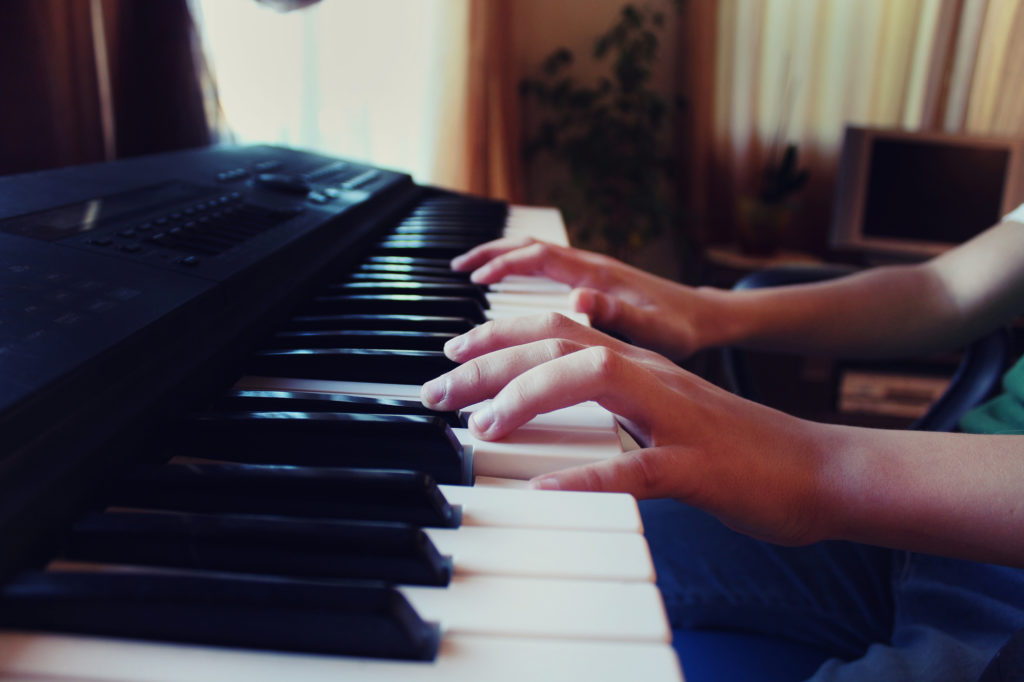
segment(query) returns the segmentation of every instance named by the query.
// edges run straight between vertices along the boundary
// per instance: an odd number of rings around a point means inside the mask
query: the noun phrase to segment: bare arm
[[[700,326],[704,336],[697,345],[737,344],[760,348],[801,352],[821,352],[851,356],[889,357],[955,348],[989,331],[1024,309],[1024,224],[1004,221],[974,239],[934,259],[918,265],[877,267],[844,278],[821,283],[741,292],[697,291],[719,322]]]

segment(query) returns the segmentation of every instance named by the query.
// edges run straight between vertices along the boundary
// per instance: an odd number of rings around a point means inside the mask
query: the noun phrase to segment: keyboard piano
[[[465,415],[428,415],[418,403],[418,384],[447,367],[439,350],[445,339],[489,317],[566,309],[564,286],[530,278],[512,278],[484,292],[446,269],[450,256],[503,231],[566,240],[557,211],[504,205],[418,186],[406,175],[312,154],[273,147],[220,147],[0,179],[0,431],[5,446],[0,456],[0,679],[168,681],[205,679],[516,680],[681,680],[635,504],[629,496],[526,490],[522,481],[538,473],[622,452],[613,417],[592,403],[542,416],[500,444],[476,441],[463,427]]]

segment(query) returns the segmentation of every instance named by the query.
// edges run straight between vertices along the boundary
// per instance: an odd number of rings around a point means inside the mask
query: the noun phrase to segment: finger
[[[450,266],[454,271],[473,271],[498,256],[509,251],[525,247],[535,242],[534,238],[526,237],[506,237],[490,241],[475,247],[467,252],[452,259]]]
[[[556,358],[518,374],[499,390],[487,407],[474,413],[469,425],[474,434],[486,440],[500,439],[540,414],[591,400],[632,422],[646,443],[651,416],[661,415],[661,409],[649,409],[649,405],[657,405],[660,392],[666,390],[648,369],[604,346],[591,346]],[[492,354],[483,359],[498,355]]]
[[[581,324],[558,312],[514,318],[501,318],[490,321],[447,342],[444,347],[444,352],[450,359],[461,363],[503,348],[551,338],[571,340],[583,345],[607,345],[621,352],[628,352],[626,345],[599,331]]]
[[[585,283],[592,274],[593,265],[585,262],[582,255],[569,249],[544,242],[535,242],[528,245],[499,254],[473,271],[471,278],[475,283],[488,284],[497,282],[509,275],[540,275],[573,286]]]
[[[457,368],[424,384],[421,389],[421,400],[426,407],[439,410],[453,410],[477,403],[495,395],[518,375],[555,358],[581,350],[585,346],[563,339],[544,339],[534,342],[501,349],[466,362]]]
[[[688,499],[693,498],[694,482],[700,480],[698,451],[682,446],[658,447],[632,451],[615,458],[539,476],[530,481],[530,486],[536,489],[611,492],[629,493],[638,499],[665,497]]]
[[[637,307],[617,297],[589,288],[577,288],[570,293],[570,301],[575,311],[588,315],[594,326],[628,337],[638,329],[642,329],[651,323],[648,311]]]

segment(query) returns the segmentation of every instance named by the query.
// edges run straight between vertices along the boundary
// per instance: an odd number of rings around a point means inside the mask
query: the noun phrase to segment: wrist
[[[717,347],[739,344],[746,336],[749,319],[740,306],[733,292],[703,285],[693,290],[693,299],[690,305],[694,322],[694,351]]]
[[[885,475],[885,466],[875,462],[871,450],[861,447],[856,433],[862,430],[849,427],[818,423],[814,425],[814,434],[810,442],[817,468],[809,507],[818,521],[822,540],[849,540],[858,534],[857,528],[862,521],[864,505],[870,506],[873,492],[879,490],[877,478]]]

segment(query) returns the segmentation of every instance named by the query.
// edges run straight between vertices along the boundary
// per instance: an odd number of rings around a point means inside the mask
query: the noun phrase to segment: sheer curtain
[[[811,169],[811,183],[802,194],[795,246],[822,248],[831,204],[837,155],[845,124],[866,125],[987,135],[1024,135],[1024,96],[1018,86],[1024,73],[1024,43],[1010,39],[1024,32],[1024,4],[1014,0],[718,0],[711,11],[706,4],[702,12],[714,15],[714,41],[705,41],[703,57],[715,76],[704,80],[696,104],[706,107],[701,130],[711,142],[702,166],[712,179],[700,200],[713,224],[728,224],[733,218],[728,214],[741,194],[751,192],[770,150],[786,143],[798,143],[802,163]]]
[[[332,0],[282,14],[253,0],[191,0],[218,95],[223,125],[238,143],[263,142],[279,143],[359,160],[412,173],[417,181],[461,188],[467,183],[466,143],[470,0]]]

